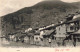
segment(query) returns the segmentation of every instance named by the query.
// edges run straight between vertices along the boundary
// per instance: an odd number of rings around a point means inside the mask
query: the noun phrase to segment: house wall
[[[30,38],[30,44],[34,44],[34,37],[32,35]]]
[[[56,29],[56,35],[54,36],[58,37],[62,37],[66,35],[66,25],[64,23],[63,25],[57,26]]]
[[[44,40],[41,42],[41,46],[49,46],[49,38],[47,37],[42,39]]]
[[[72,23],[66,25],[67,29],[66,27],[67,32],[74,32],[75,30],[75,26],[74,26],[76,24],[73,23]],[[71,29],[71,26],[72,26],[72,28],[74,29]],[[73,27],[72,25],[70,24],[73,24]]]
[[[80,25],[79,24],[80,22],[78,21],[71,23],[67,24],[66,23],[67,32],[74,32],[78,30],[79,30],[80,26],[79,28]],[[74,29],[69,28],[72,26],[73,28]],[[70,24],[74,24],[72,25]]]
[[[44,38],[41,39],[43,40],[41,40],[39,35],[35,35],[34,38],[34,42],[36,45],[45,46],[49,46],[49,38],[48,37]],[[35,39],[38,38],[37,40]]]
[[[34,35],[34,41],[40,41],[40,36],[38,35]]]
[[[74,16],[73,19],[80,17],[80,14],[78,14]]]
[[[34,35],[34,44],[39,45],[40,45],[40,40],[41,42],[40,37],[39,35],[38,35]]]
[[[79,22],[79,30],[80,28],[80,20]]]
[[[27,36],[24,37],[24,42],[28,44],[29,44],[29,37]]]
[[[15,35],[9,35],[10,41],[13,41],[15,37]]]

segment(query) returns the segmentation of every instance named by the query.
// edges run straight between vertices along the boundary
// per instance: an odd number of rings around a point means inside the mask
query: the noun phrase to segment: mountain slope
[[[31,15],[35,17],[32,18],[34,22],[35,20],[36,22],[35,18],[39,20],[37,22],[39,23],[38,26],[45,26],[50,24],[53,23],[57,22],[65,17],[67,14],[75,12],[75,11],[79,8],[74,5],[70,3],[66,3],[59,1],[45,1],[41,2],[32,7],[32,10],[35,12]],[[44,22],[48,21],[47,22],[47,23]],[[36,15],[37,15],[37,16],[36,17]]]
[[[19,30],[24,30],[30,27],[34,28],[41,27],[52,24],[52,23],[56,23],[61,20],[64,19],[67,14],[76,12],[76,11],[80,9],[76,4],[72,3],[67,3],[60,1],[45,1],[38,3],[35,5],[31,7],[26,7],[13,13],[3,16],[2,17],[2,26],[4,30],[3,31],[6,29],[8,29],[8,30],[4,32],[7,32],[8,35],[9,32],[13,32],[14,30],[14,33],[16,29],[16,31]]]

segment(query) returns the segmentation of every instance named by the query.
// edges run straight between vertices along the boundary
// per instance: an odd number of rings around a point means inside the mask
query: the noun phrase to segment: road
[[[56,46],[54,45],[57,44],[53,42],[51,45],[52,46],[43,46],[35,45],[31,45],[26,43],[18,42],[8,41],[4,39],[2,41],[0,38],[0,46],[7,47],[23,47],[28,48],[29,47],[33,48],[38,47],[36,48],[43,47],[55,47],[53,48],[57,47],[61,47],[60,46]],[[71,42],[67,42],[65,47],[70,47],[68,46],[73,47],[74,47],[72,43]],[[80,42],[77,42],[77,46],[80,46]],[[62,45],[61,48],[62,47],[63,47]]]

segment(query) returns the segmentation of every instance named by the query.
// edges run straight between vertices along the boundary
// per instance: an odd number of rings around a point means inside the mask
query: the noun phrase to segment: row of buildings
[[[64,22],[63,20],[61,21],[57,24],[52,24],[48,26],[40,28],[38,28],[34,29],[30,28],[27,30],[24,31],[26,32],[20,32],[14,33],[10,34],[12,33],[8,34],[9,36],[9,40],[12,41],[16,41],[16,42],[20,40],[22,42],[24,42],[28,44],[31,44],[45,46],[58,46],[63,45],[63,46],[67,45],[68,42],[71,42],[72,45],[76,46],[79,41],[80,43],[80,16],[79,12],[75,14],[70,14],[67,16],[66,17]]]

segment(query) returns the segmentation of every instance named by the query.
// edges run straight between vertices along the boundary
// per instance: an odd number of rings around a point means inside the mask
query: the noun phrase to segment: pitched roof
[[[38,35],[40,34],[40,33],[39,29],[38,31],[33,34]]]
[[[63,36],[59,35],[53,35],[56,37],[66,37],[66,35],[61,35]]]
[[[76,21],[80,21],[80,17],[79,17],[77,18],[76,18],[72,20],[67,22],[67,23],[71,23]]]
[[[71,34],[80,34],[80,28],[79,30]]]
[[[45,30],[44,35],[49,35],[56,30]]]
[[[69,14],[64,18],[73,18],[74,14]]]

